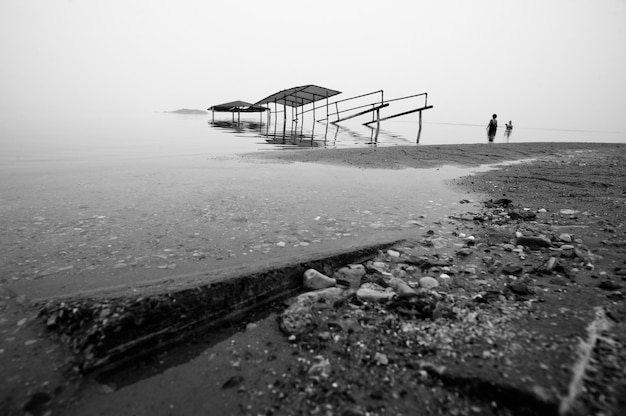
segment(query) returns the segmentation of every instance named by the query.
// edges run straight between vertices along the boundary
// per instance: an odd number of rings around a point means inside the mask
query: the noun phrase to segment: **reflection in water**
[[[247,120],[213,120],[208,123],[211,127],[235,133],[247,133],[263,138],[267,144],[282,147],[290,147],[329,148],[363,146],[394,145],[401,145],[412,144],[409,140],[400,134],[380,129],[380,126],[372,126],[336,124],[321,121],[314,123],[310,128],[305,128],[304,123],[294,119],[288,127],[286,122],[280,124],[275,121],[269,123]]]

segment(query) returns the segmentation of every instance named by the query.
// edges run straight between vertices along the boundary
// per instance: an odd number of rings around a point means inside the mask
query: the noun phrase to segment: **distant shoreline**
[[[192,109],[177,109],[179,110],[169,111],[164,111],[164,113],[184,114],[204,115],[208,112],[204,110]]]

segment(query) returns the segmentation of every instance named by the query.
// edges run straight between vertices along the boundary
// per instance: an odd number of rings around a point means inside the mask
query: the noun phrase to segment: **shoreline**
[[[617,143],[581,143],[577,142],[557,143],[529,143],[499,143],[448,145],[400,146],[392,146],[364,148],[318,149],[287,149],[279,151],[268,151],[242,154],[242,157],[252,159],[273,160],[285,162],[325,163],[352,166],[362,168],[397,169],[408,168],[431,168],[446,165],[469,167],[525,159],[555,156],[567,151],[579,151],[592,150],[609,152],[613,151],[626,152],[626,144]]]
[[[428,148],[419,146],[360,149],[288,150],[243,155],[243,159],[271,160],[286,163],[297,162],[347,165],[364,169],[434,168],[445,165],[470,166],[529,159],[534,161],[514,164],[453,180],[452,186],[472,195],[479,193],[493,199],[511,198],[520,212],[545,210],[539,223],[494,222],[494,229],[456,218],[453,233],[482,236],[475,242],[489,245],[481,247],[490,251],[489,258],[500,252],[498,246],[514,236],[515,230],[569,234],[593,254],[593,268],[551,277],[533,277],[527,281],[533,291],[549,289],[551,296],[543,297],[539,304],[567,327],[569,315],[559,311],[566,305],[576,312],[577,332],[592,314],[591,307],[601,305],[616,322],[611,333],[615,342],[626,344],[626,340],[617,336],[626,323],[623,295],[624,276],[617,273],[624,269],[623,259],[626,254],[623,222],[625,189],[623,183],[626,154],[626,145],[586,143],[550,144],[519,144],[443,145]],[[25,299],[10,293],[10,286],[3,284],[0,289],[3,299],[3,312],[13,314],[0,326],[3,331],[12,331],[14,340],[0,345],[3,351],[0,360],[8,359],[19,349],[21,358],[6,365],[18,378],[5,386],[14,397],[8,399],[20,408],[34,400],[33,394],[42,391],[51,399],[42,406],[65,406],[72,401],[73,384],[83,382],[69,377],[66,366],[67,352],[55,341]],[[623,382],[606,372],[601,371],[593,376],[593,406],[605,406],[596,399],[603,391],[600,386],[608,383],[619,389]],[[230,398],[235,404],[243,397],[233,388]],[[470,376],[482,366],[475,361],[468,369]],[[44,378],[50,382],[37,390],[35,381]],[[264,407],[259,398],[246,396],[250,402]],[[624,355],[606,355],[624,364]],[[65,386],[64,392],[57,394],[51,391],[58,386]],[[473,261],[480,270],[484,261],[478,257]],[[450,231],[443,228],[435,234],[448,235]],[[264,391],[264,386],[254,386],[254,391]],[[286,386],[282,386],[288,397],[293,397]],[[36,388],[24,389],[23,381]],[[559,367],[566,362],[547,363]],[[468,219],[477,214],[468,210]],[[7,397],[2,397],[2,405],[7,404]],[[272,397],[273,392],[267,391],[265,397]],[[416,230],[416,239],[424,231]],[[569,348],[574,344],[565,343],[564,347]],[[601,284],[611,289],[598,288]],[[522,262],[522,268],[531,268]],[[437,256],[437,250],[429,252]]]

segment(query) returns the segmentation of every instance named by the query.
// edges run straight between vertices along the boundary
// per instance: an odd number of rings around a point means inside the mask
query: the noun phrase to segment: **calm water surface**
[[[305,148],[316,147],[339,148],[346,147],[412,145],[416,143],[418,128],[417,120],[407,119],[390,120],[382,123],[376,136],[376,129],[361,125],[365,120],[354,119],[335,125],[305,120],[303,125],[287,122],[284,131],[282,119],[267,121],[257,115],[244,117],[239,121],[221,113],[212,120],[211,115],[185,115],[169,113],[100,114],[96,113],[71,114],[43,112],[0,114],[0,161],[54,160],[59,161],[76,159],[87,160],[115,158],[142,158],[159,156],[210,155],[300,147]],[[494,142],[599,142],[626,143],[626,132],[577,131],[552,129],[539,129],[516,126],[509,137],[505,136],[504,127],[499,130]],[[419,145],[482,143],[487,141],[484,125],[474,125],[424,122]],[[429,119],[427,111],[423,118]]]

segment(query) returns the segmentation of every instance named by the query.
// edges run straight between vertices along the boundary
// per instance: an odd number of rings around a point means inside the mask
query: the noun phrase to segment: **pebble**
[[[356,294],[357,298],[367,301],[378,302],[385,302],[390,300],[397,296],[395,292],[389,291],[381,291],[365,287],[362,287],[357,290]]]
[[[541,237],[523,236],[517,238],[516,244],[519,245],[525,246],[529,248],[536,248],[551,247],[552,245],[550,240],[545,237]]]
[[[366,273],[364,266],[359,264],[351,265],[341,268],[333,274],[333,278],[344,282],[348,283],[350,287],[355,288],[359,288],[360,284],[362,278]]]
[[[303,278],[303,285],[305,289],[310,290],[316,290],[336,286],[337,281],[333,278],[331,278],[321,273],[314,269],[309,269],[304,272]]]
[[[571,235],[566,233],[564,233],[559,235],[559,240],[567,243],[571,243],[572,241]]]
[[[385,354],[378,352],[375,353],[374,359],[378,365],[382,365],[385,366],[389,364],[389,362],[388,358]]]
[[[331,366],[329,360],[320,355],[314,357],[315,362],[311,366],[308,371],[308,375],[312,378],[318,379],[321,378],[329,378],[331,371]]]
[[[401,296],[409,296],[416,295],[416,292],[403,280],[399,278],[393,277],[386,282],[390,287],[394,289],[397,294]]]
[[[435,288],[439,286],[439,284],[438,280],[434,278],[429,276],[424,276],[426,277],[422,277],[419,281],[421,287],[425,289],[431,289]]]

